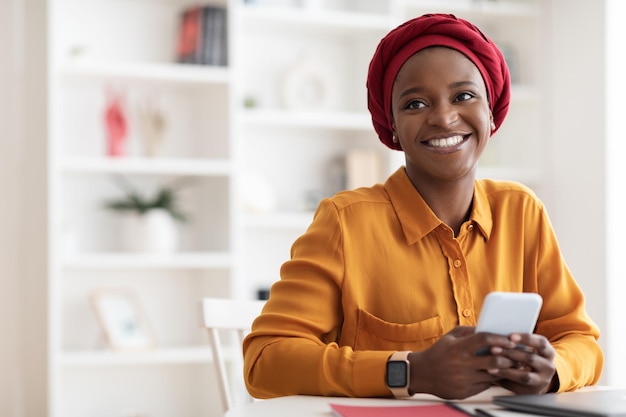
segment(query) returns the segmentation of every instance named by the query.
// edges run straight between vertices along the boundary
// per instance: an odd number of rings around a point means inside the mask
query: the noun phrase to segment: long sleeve
[[[544,297],[544,304],[536,331],[548,338],[556,352],[555,364],[559,378],[559,392],[568,391],[588,385],[596,384],[601,374],[603,366],[603,354],[597,342],[600,335],[599,330],[586,313],[584,294],[575,281],[562,257],[553,229],[546,213],[542,210],[538,223],[540,234],[537,261],[537,276],[538,292]]]
[[[339,347],[337,343],[343,319],[341,288],[344,273],[342,239],[335,209],[331,204],[323,204],[318,211],[310,228],[292,247],[292,260],[285,263],[281,269],[281,279],[271,288],[271,296],[261,316],[254,322],[253,331],[244,343],[245,361],[245,378],[250,394],[262,398],[277,395],[299,394],[359,396],[381,396],[389,394],[384,384],[384,364],[391,352],[369,350],[356,352],[349,346]]]

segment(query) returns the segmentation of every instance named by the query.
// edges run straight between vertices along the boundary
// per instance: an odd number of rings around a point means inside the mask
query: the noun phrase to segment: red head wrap
[[[489,98],[489,103],[496,128],[492,134],[500,127],[508,111],[510,99],[510,78],[509,71],[502,54],[498,47],[475,26],[469,22],[449,14],[427,14],[404,23],[386,35],[379,44],[370,64],[367,80],[368,100],[368,108],[371,114],[374,127],[381,141],[391,149],[401,150],[400,144],[392,142],[391,97],[392,87],[399,70],[409,57],[423,49],[434,46],[442,46],[454,49],[462,53],[475,64],[485,82]]]

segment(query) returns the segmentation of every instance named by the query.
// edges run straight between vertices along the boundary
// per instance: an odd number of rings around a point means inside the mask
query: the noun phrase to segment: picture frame
[[[107,289],[97,291],[91,294],[91,302],[109,347],[115,350],[135,350],[148,349],[154,347],[155,343],[153,335],[136,296],[132,291],[125,289]]]

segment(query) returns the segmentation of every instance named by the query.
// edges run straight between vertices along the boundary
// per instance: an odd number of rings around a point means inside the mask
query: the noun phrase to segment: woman
[[[368,104],[376,132],[385,146],[405,152],[406,165],[390,176],[384,184],[343,192],[321,202],[309,229],[292,245],[291,258],[281,267],[281,280],[272,287],[268,303],[244,343],[246,385],[252,395],[261,398],[296,394],[369,397],[429,393],[448,399],[466,398],[497,384],[515,393],[540,393],[570,390],[598,382],[602,367],[602,353],[597,342],[599,330],[586,314],[583,294],[567,268],[544,207],[530,190],[516,183],[475,179],[477,163],[491,136],[500,127],[508,110],[510,95],[509,73],[500,50],[472,24],[451,15],[433,14],[413,19],[393,30],[380,42],[370,65],[367,82]],[[491,291],[536,292],[544,298],[535,334],[514,334],[507,337],[473,331],[485,297]],[[488,347],[489,355],[476,355],[478,350]],[[514,349],[520,343],[530,348],[526,350]]]

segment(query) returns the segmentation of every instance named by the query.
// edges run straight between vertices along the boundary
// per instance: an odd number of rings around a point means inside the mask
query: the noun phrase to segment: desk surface
[[[321,417],[328,417],[333,416],[329,403],[342,404],[365,405],[404,406],[407,402],[425,404],[437,404],[444,401],[434,396],[422,394],[418,394],[408,399],[358,398],[334,397],[299,396],[282,397],[265,400],[258,400],[247,404],[237,405],[226,413],[225,417]],[[519,417],[525,415],[521,413],[503,410],[491,403],[491,398],[495,395],[504,395],[510,393],[502,388],[495,387],[476,396],[461,401],[455,402],[468,411],[472,411],[476,408],[487,410],[496,417]]]

